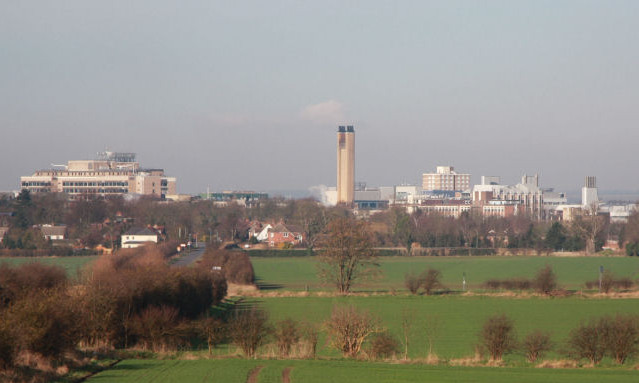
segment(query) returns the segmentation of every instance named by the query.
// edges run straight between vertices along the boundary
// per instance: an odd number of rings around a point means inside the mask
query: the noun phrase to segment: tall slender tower
[[[347,126],[339,126],[337,137],[337,204],[352,204],[354,200],[354,193],[355,147],[355,135],[353,125]]]

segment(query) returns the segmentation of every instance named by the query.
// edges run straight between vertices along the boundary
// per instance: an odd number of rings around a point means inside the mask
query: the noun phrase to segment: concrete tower
[[[584,186],[582,189],[582,205],[584,208],[588,208],[599,203],[597,186],[596,185],[596,177],[592,176],[586,176]]]
[[[337,137],[337,204],[352,204],[354,200],[354,195],[355,145],[355,136],[353,126],[339,126]]]

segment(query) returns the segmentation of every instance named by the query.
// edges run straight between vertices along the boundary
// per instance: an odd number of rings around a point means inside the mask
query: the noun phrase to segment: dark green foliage
[[[566,243],[566,230],[560,222],[554,222],[548,230],[545,237],[545,244],[547,247],[556,251],[565,249]]]

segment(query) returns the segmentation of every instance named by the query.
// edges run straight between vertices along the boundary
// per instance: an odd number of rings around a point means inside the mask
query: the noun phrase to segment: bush
[[[524,339],[522,343],[522,347],[529,362],[534,363],[546,353],[552,349],[552,343],[551,338],[549,333],[544,332],[540,330],[536,330],[531,333],[527,335]]]
[[[538,271],[532,282],[534,287],[537,292],[542,293],[546,295],[550,295],[557,287],[557,282],[556,277],[550,265],[546,265],[546,266]]]
[[[234,344],[240,348],[248,358],[255,357],[257,349],[264,343],[266,338],[271,332],[271,328],[268,324],[268,314],[264,311],[253,308],[249,310],[236,312],[229,324],[229,330],[231,338]]]
[[[368,351],[369,355],[373,358],[389,358],[395,356],[400,350],[400,343],[397,338],[386,332],[374,334],[370,342],[370,346]]]
[[[5,323],[0,322],[0,371],[7,369],[13,366],[13,362],[15,357],[16,346],[14,336],[8,327]]]
[[[0,307],[6,306],[15,300],[38,291],[52,289],[67,283],[67,278],[65,270],[58,266],[46,265],[34,262],[12,267],[4,263],[0,265]]]
[[[617,279],[611,271],[607,270],[602,274],[601,285],[601,292],[608,294],[612,290],[628,290],[633,287],[634,283],[631,279],[626,277]],[[588,289],[599,289],[599,280],[585,282]]]
[[[240,251],[235,251],[211,249],[207,249],[201,262],[202,265],[205,269],[210,270],[221,268],[221,272],[228,281],[235,284],[248,285],[254,284],[255,278],[253,267],[249,257],[246,252]]]
[[[574,359],[587,359],[594,365],[600,362],[604,355],[606,350],[606,334],[608,325],[606,319],[602,318],[597,320],[590,320],[590,322],[581,324],[570,332],[567,344],[568,347],[567,354]]]
[[[133,317],[131,322],[132,334],[138,339],[138,344],[144,348],[157,352],[164,351],[175,350],[180,343],[183,343],[182,336],[183,329],[179,320],[179,309],[169,306],[149,306]]]
[[[297,322],[296,322],[291,319],[287,319],[278,323],[275,330],[274,334],[277,342],[279,353],[281,357],[286,357],[289,355],[291,348],[294,344],[298,343],[300,338],[300,333]]]
[[[441,280],[441,271],[434,269],[430,268],[424,272],[420,276],[421,284],[424,289],[426,294],[430,296],[434,289],[443,287]]]
[[[326,323],[330,339],[331,345],[342,352],[345,357],[355,357],[359,354],[364,343],[370,335],[378,331],[377,320],[367,311],[362,311],[357,309],[353,306],[334,306],[330,318]]]
[[[74,308],[70,305],[71,299],[61,291],[49,291],[42,294],[35,294],[16,301],[13,305],[2,313],[7,319],[13,333],[15,343],[18,347],[18,351],[26,351],[38,354],[48,358],[59,358],[66,352],[74,349],[79,339],[79,333]]]
[[[504,354],[511,352],[516,348],[516,339],[513,321],[509,318],[502,314],[489,317],[485,322],[479,335],[481,346],[490,356],[492,360],[497,361],[501,360]]]
[[[413,294],[417,294],[418,291],[422,283],[422,282],[418,276],[417,276],[413,273],[407,273],[409,274],[405,274],[405,287]]]
[[[618,314],[614,317],[609,317],[605,319],[606,324],[605,345],[608,353],[617,363],[624,364],[626,360],[636,355],[639,351],[639,316],[635,315],[622,314]]]
[[[209,352],[209,354],[212,354],[212,350],[219,344],[223,342],[227,337],[227,328],[225,324],[221,319],[207,316],[200,319],[194,323],[194,328],[198,336],[206,340]]]
[[[484,282],[484,287],[488,289],[497,290],[503,289],[506,290],[529,290],[532,285],[532,281],[522,278],[512,278],[503,280],[495,279],[491,279]]]

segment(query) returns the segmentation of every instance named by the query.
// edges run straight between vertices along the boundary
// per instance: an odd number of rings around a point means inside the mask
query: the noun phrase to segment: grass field
[[[256,378],[257,383],[269,383],[282,382],[282,371],[286,368],[290,368],[290,383],[365,382],[456,382],[525,383],[540,382],[573,383],[616,382],[614,383],[637,382],[637,372],[630,370],[611,370],[602,368],[573,370],[553,369],[468,367],[445,367],[437,366],[388,364],[352,361],[258,360],[247,360],[227,359],[223,360],[125,360],[110,370],[100,373],[87,381],[91,383],[109,383],[114,382],[129,383],[174,382],[178,383],[207,382],[246,383],[250,371],[257,367],[263,366]]]
[[[434,318],[438,323],[438,335],[434,343],[434,351],[442,358],[459,358],[473,355],[473,346],[477,341],[477,335],[486,318],[494,314],[504,313],[514,320],[517,333],[522,337],[534,329],[543,329],[552,333],[554,340],[560,347],[570,330],[582,321],[594,316],[616,313],[639,313],[639,299],[540,298],[518,299],[500,297],[462,296],[436,296],[386,295],[380,296],[262,298],[253,302],[269,312],[271,320],[275,322],[289,317],[297,320],[319,324],[330,316],[334,304],[349,304],[368,310],[379,318],[385,328],[401,339],[402,332],[401,327],[403,311],[414,312],[414,323],[409,356],[413,358],[426,358],[428,344],[425,331],[428,322]],[[322,356],[339,357],[338,353],[327,346],[323,337],[319,344],[318,354]],[[523,358],[519,356],[511,356],[506,361],[516,363],[523,363]]]
[[[17,265],[25,263],[38,262],[50,265],[54,265],[62,267],[65,269],[70,277],[74,277],[77,275],[77,271],[90,262],[94,261],[99,256],[70,256],[68,257],[0,257],[0,264],[7,263],[10,265]]]
[[[562,287],[574,290],[583,289],[586,281],[597,279],[600,265],[619,276],[629,277],[636,281],[639,277],[639,257],[550,257],[522,256],[514,257],[487,256],[483,257],[378,257],[383,274],[380,278],[364,282],[356,287],[355,291],[375,291],[404,290],[404,274],[411,272],[418,273],[430,267],[439,269],[442,273],[444,283],[450,290],[461,290],[463,272],[470,289],[480,288],[485,281],[491,278],[533,277],[536,271],[548,264],[552,266]],[[317,276],[317,258],[306,257],[276,258],[254,257],[252,261],[259,283],[271,288],[281,288],[285,290],[304,290],[307,286],[311,291],[322,290],[329,290],[333,287],[322,285]]]

